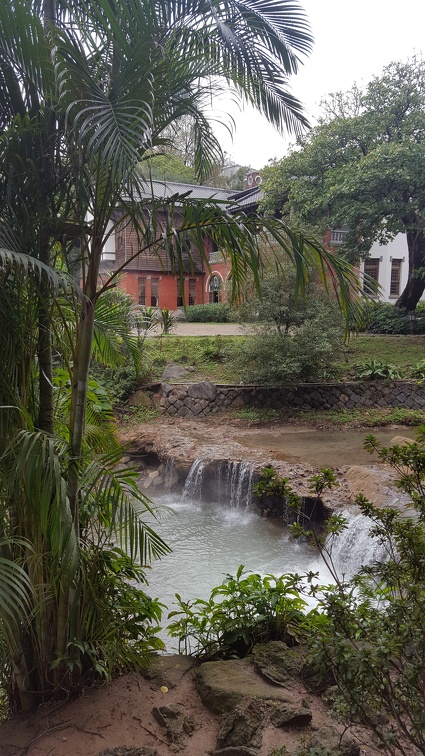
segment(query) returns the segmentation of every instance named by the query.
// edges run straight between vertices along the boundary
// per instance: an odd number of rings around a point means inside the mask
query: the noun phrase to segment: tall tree
[[[321,234],[330,226],[336,228],[346,225],[350,228],[342,248],[352,262],[367,257],[373,242],[387,243],[399,233],[406,233],[409,265],[408,284],[396,303],[398,307],[414,310],[425,288],[425,61],[415,58],[407,63],[393,63],[384,69],[382,75],[373,79],[362,93],[356,88],[344,95],[340,93],[325,101],[325,117],[319,125],[299,140],[295,151],[264,172],[264,188],[269,208],[280,208]]]
[[[7,309],[6,292],[12,308],[22,284],[17,275],[23,267],[29,280],[21,298],[32,310],[20,321],[27,328],[13,353],[6,331],[0,332],[7,344],[16,391],[4,404],[15,405],[1,439],[6,450],[0,463],[0,559],[0,626],[8,646],[17,698],[22,707],[77,685],[83,672],[108,674],[115,666],[141,662],[136,640],[142,631],[135,618],[156,618],[155,607],[132,590],[126,616],[120,615],[127,577],[139,576],[137,560],[164,553],[164,544],[142,521],[133,503],[147,507],[130,474],[114,469],[119,454],[114,447],[106,457],[90,446],[87,431],[90,367],[96,323],[105,293],[115,280],[99,285],[99,268],[106,239],[118,223],[132,222],[140,236],[140,250],[154,252],[164,246],[177,273],[188,234],[202,250],[202,235],[208,232],[232,260],[235,288],[250,268],[257,272],[259,231],[268,231],[293,260],[301,287],[305,281],[307,260],[333,272],[337,292],[347,305],[350,284],[357,285],[351,270],[301,234],[293,234],[286,224],[228,212],[219,202],[190,202],[184,198],[180,232],[174,223],[175,197],[162,204],[141,201],[139,191],[144,159],[165,142],[164,131],[181,116],[193,118],[195,135],[195,169],[200,179],[208,173],[221,151],[204,111],[212,82],[231,82],[238,94],[257,106],[277,126],[298,130],[305,122],[299,102],[287,93],[286,77],[297,70],[299,55],[309,50],[311,39],[305,17],[295,3],[259,0],[212,5],[204,0],[156,2],[152,0],[107,0],[31,3],[26,0],[7,0],[0,4],[0,112],[1,118],[0,207],[2,243],[0,251],[2,281],[1,302]],[[57,334],[55,358],[70,374],[60,382],[54,403],[51,338],[39,338],[52,328]],[[80,265],[82,296],[68,273],[75,273],[75,257]],[[69,298],[64,302],[52,288],[60,281]],[[63,410],[60,425],[52,423],[54,404]],[[20,601],[11,606],[10,597],[20,580]],[[131,623],[132,641],[128,644],[122,632],[126,622]],[[159,208],[168,218],[165,228],[158,220]],[[37,421],[43,399],[43,414],[49,425]],[[120,540],[121,550],[112,542],[113,534]]]

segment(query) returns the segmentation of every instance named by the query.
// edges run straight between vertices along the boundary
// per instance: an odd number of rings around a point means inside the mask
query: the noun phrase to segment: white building
[[[403,291],[407,283],[409,270],[407,240],[405,234],[399,233],[392,241],[384,246],[375,241],[370,252],[370,257],[360,263],[360,274],[365,273],[379,283],[380,289],[379,299],[386,302],[394,303]],[[330,241],[331,246],[336,247],[342,243],[347,229],[343,228],[331,230]],[[420,299],[425,301],[425,293]]]

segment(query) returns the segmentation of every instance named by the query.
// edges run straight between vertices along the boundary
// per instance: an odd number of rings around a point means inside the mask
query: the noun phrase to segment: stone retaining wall
[[[275,387],[217,385],[206,381],[196,384],[162,384],[161,408],[165,414],[183,416],[202,416],[230,408],[258,406],[276,409],[287,407],[303,410],[331,410],[348,408],[399,407],[410,409],[420,409],[425,407],[425,386],[410,381],[370,381],[328,384],[300,384]]]

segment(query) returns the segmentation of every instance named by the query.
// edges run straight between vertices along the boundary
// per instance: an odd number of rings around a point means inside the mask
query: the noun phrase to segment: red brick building
[[[205,235],[203,254],[193,244],[183,257],[184,300],[182,296],[180,278],[172,269],[165,248],[144,252],[135,228],[127,224],[110,236],[103,257],[103,271],[118,269],[125,264],[125,270],[118,284],[139,304],[174,310],[184,304],[188,306],[222,301],[225,280],[231,276],[230,267],[216,249],[212,239]],[[257,206],[259,199],[259,192],[258,188],[237,192],[211,187],[156,181],[149,183],[144,199],[154,195],[155,200],[165,199],[178,194],[189,193],[190,199],[215,199],[238,203],[238,206],[248,211]],[[172,220],[176,224],[176,216]]]

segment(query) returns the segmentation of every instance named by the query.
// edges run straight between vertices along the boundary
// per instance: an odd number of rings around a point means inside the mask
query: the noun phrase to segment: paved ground
[[[178,322],[174,326],[171,332],[172,335],[185,336],[210,336],[221,335],[225,336],[242,335],[246,333],[246,329],[235,323],[197,323]],[[158,335],[160,332],[160,328],[153,330],[152,335]]]

